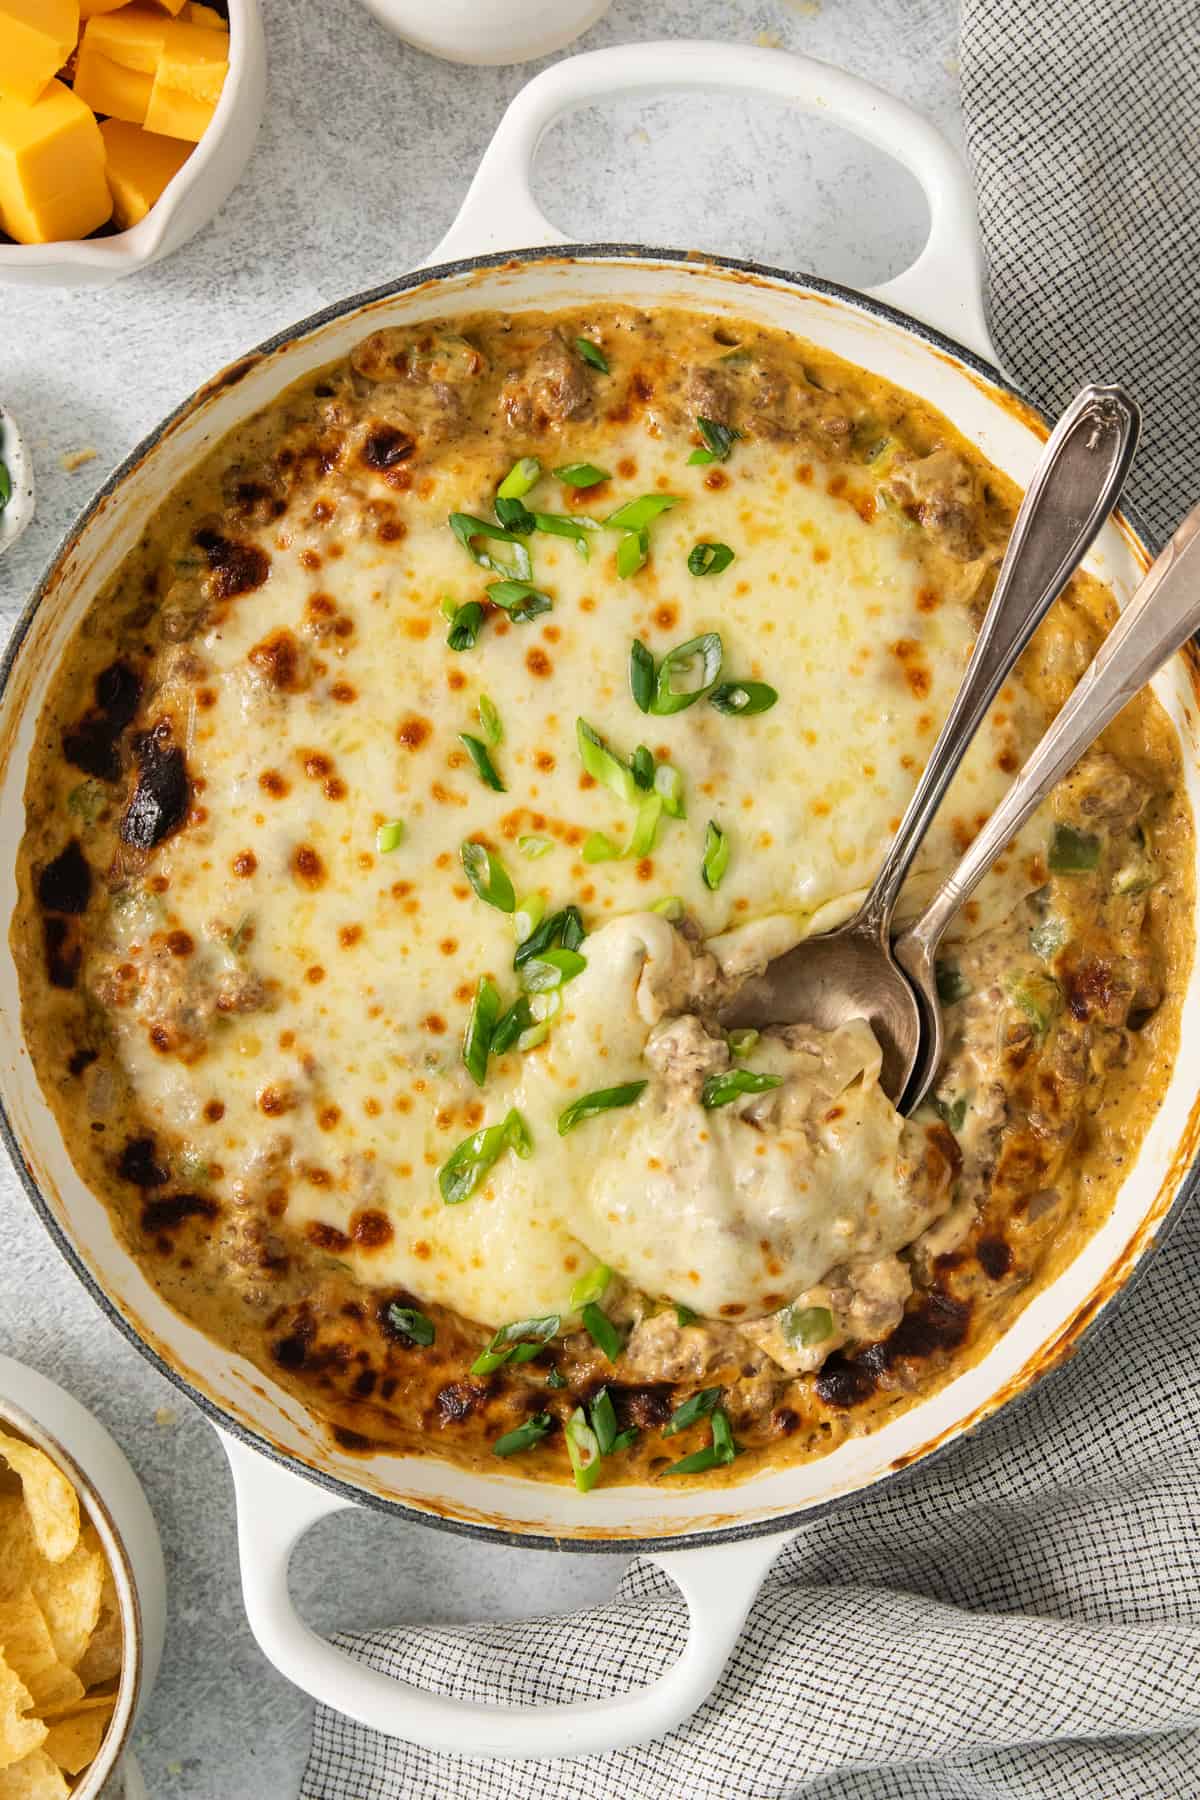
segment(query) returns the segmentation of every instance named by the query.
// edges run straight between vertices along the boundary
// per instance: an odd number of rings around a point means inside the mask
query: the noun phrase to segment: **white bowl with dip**
[[[79,1498],[81,1516],[94,1526],[114,1577],[123,1629],[123,1654],[115,1709],[99,1752],[72,1788],[72,1800],[123,1800],[140,1800],[146,1792],[139,1769],[128,1748],[137,1717],[153,1687],[161,1660],[166,1619],[166,1575],[158,1529],[136,1474],[110,1434],[78,1401],[39,1372],[0,1354],[0,1429],[14,1433],[43,1451],[71,1482]]]

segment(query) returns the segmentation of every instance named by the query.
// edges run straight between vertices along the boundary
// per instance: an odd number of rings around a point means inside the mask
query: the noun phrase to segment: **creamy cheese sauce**
[[[700,318],[615,312],[584,319],[480,321],[373,339],[225,442],[166,507],[86,622],[47,703],[31,778],[16,939],[35,1057],[56,1104],[94,1116],[80,1159],[178,1305],[253,1353],[328,1387],[327,1412],[369,1401],[407,1438],[492,1327],[557,1313],[567,1366],[596,1385],[571,1287],[599,1263],[615,1271],[605,1302],[650,1381],[686,1382],[650,1329],[667,1301],[714,1320],[754,1322],[772,1388],[901,1317],[919,1258],[894,1261],[955,1203],[977,1230],[994,1179],[995,1139],[964,1210],[956,1138],[931,1116],[903,1124],[877,1089],[878,1054],[864,1026],[830,1042],[764,1038],[743,1061],[779,1087],[709,1111],[662,1032],[693,1009],[715,1026],[696,971],[717,985],[849,913],[871,878],[959,681],[1011,518],[1013,491],[925,407],[804,346],[751,328],[730,348]],[[1092,929],[1144,942],[1156,974],[1151,1026],[1135,1042],[1110,1006],[1126,1068],[1140,1067],[1142,1099],[1120,1102],[1138,1136],[1174,1047],[1173,966],[1189,927],[1188,822],[1166,720],[1143,698],[1111,738],[1141,786],[1111,830],[1112,858],[1127,857],[1148,807],[1155,813],[1156,875],[1116,925],[1107,891],[1093,894]],[[986,818],[1097,643],[1111,600],[1079,580],[1000,697],[932,829],[905,901],[910,911]],[[490,978],[504,1008],[521,996],[513,913],[484,903],[463,870],[467,840],[500,858],[525,918],[576,905],[588,934],[543,1041],[493,1057],[480,1087],[459,1052],[478,980]],[[496,488],[517,457],[542,463],[524,506],[579,522],[588,553],[543,529],[524,538],[547,610],[524,623],[488,606],[471,648],[449,649],[447,618],[507,572],[480,568],[446,521],[452,513],[492,519]],[[399,1295],[440,1322],[419,1404],[386,1406],[345,1355],[317,1359],[338,1294]],[[630,642],[640,638],[654,658],[711,631],[720,634],[723,681],[770,682],[779,700],[757,716],[733,717],[703,700],[664,717],[641,712],[629,688]],[[965,913],[962,930],[1021,960],[1030,894],[1047,894],[1057,796],[1029,824]],[[576,739],[581,716],[624,761],[641,745],[681,777],[685,818],[663,814],[645,854],[629,855],[637,808],[585,772]],[[446,1205],[437,1175],[460,1142],[518,1112],[533,1152],[503,1151],[465,1201]],[[649,526],[643,568],[619,575],[620,532],[591,524],[644,494],[676,498]],[[777,1314],[798,1296],[832,1321],[819,1354],[782,1342]],[[642,1080],[636,1099],[559,1135],[559,1115],[582,1095]],[[527,1364],[522,1389],[509,1368],[465,1412],[520,1411],[545,1365]],[[484,738],[480,707],[501,726],[489,752],[502,792],[482,781],[461,735]],[[733,437],[725,460],[688,461],[718,408]],[[52,891],[71,843],[84,863],[82,908]],[[725,834],[729,866],[714,889],[703,874],[708,822]],[[942,1108],[972,1168],[970,1125],[951,1079]],[[699,577],[688,566],[697,543],[728,545],[729,566]],[[602,467],[604,481],[574,489],[552,471],[583,460]],[[94,684],[119,665],[137,689],[131,708]],[[582,331],[605,349],[603,374],[570,348]],[[1187,901],[1172,928],[1153,890]],[[727,1325],[699,1332],[718,1361]],[[689,935],[652,909],[669,896]],[[622,855],[585,859],[595,833]],[[678,993],[654,993],[683,955]],[[473,540],[510,565],[512,543]]]

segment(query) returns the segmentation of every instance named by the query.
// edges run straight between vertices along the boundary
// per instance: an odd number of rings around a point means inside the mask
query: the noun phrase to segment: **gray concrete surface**
[[[237,353],[322,304],[415,265],[446,229],[505,104],[536,66],[477,71],[431,60],[388,36],[356,0],[265,0],[270,70],[267,111],[256,151],[238,190],[214,223],[174,258],[104,293],[0,288],[0,396],[21,421],[33,448],[41,498],[33,526],[0,565],[0,617],[8,628],[65,528],[110,470],[164,413]],[[204,1418],[107,1323],[56,1253],[6,1166],[0,1172],[0,1347],[61,1381],[107,1423],[140,1472],[163,1534],[170,1580],[169,1634],[162,1675],[141,1722],[137,1745],[153,1800],[290,1800],[299,1793],[311,1708],[261,1657],[245,1625],[238,1588],[230,1482],[222,1453]],[[913,184],[894,165],[831,130],[789,117],[776,104],[691,95],[581,114],[550,133],[538,162],[536,192],[552,219],[571,235],[710,248],[865,284],[908,262],[922,239],[923,208]],[[338,1515],[308,1537],[293,1566],[297,1602],[317,1628],[360,1627],[406,1619],[453,1621],[588,1607],[616,1585],[621,1560],[491,1548],[362,1513]],[[956,137],[958,127],[954,0],[620,0],[578,46],[695,35],[798,49],[851,69],[904,96]],[[87,448],[96,456],[71,473],[60,459]]]

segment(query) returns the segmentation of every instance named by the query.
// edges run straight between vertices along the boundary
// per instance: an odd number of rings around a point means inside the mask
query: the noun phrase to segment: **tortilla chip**
[[[115,1697],[109,1697],[105,1709],[94,1708],[75,1712],[51,1725],[44,1746],[45,1752],[59,1768],[72,1775],[77,1774],[94,1760],[106,1734],[115,1704]]]
[[[15,1672],[0,1655],[0,1772],[24,1759],[41,1745],[46,1735],[46,1727],[39,1719],[24,1716],[33,1704],[33,1697]]]
[[[60,1562],[70,1555],[80,1537],[80,1515],[77,1495],[71,1483],[42,1451],[0,1431],[0,1456],[20,1478],[35,1542],[41,1553],[53,1562]]]
[[[99,1618],[83,1655],[75,1666],[77,1674],[87,1690],[108,1681],[119,1674],[122,1663],[123,1635],[117,1593],[111,1569],[104,1565]]]
[[[40,1559],[30,1575],[29,1585],[45,1618],[56,1654],[61,1662],[72,1668],[81,1660],[99,1621],[106,1561],[99,1549],[93,1546],[85,1529],[84,1539],[62,1563],[51,1563]]]
[[[37,1749],[30,1756],[0,1772],[0,1800],[65,1800],[70,1793],[70,1789],[61,1771],[42,1749]]]
[[[40,1714],[47,1707],[62,1706],[83,1698],[85,1687],[80,1678],[57,1657],[45,1618],[31,1590],[25,1587],[14,1598],[0,1602],[0,1652],[31,1694],[34,1709]]]

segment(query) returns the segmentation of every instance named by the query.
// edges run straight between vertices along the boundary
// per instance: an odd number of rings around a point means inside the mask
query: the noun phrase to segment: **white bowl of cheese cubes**
[[[69,286],[104,285],[175,250],[206,224],[231,192],[249,156],[264,107],[265,56],[258,0],[0,0],[0,281]]]

